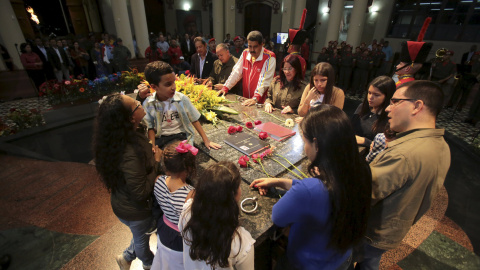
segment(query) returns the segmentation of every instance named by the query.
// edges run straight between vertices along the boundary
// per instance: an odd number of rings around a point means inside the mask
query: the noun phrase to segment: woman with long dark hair
[[[290,226],[287,251],[289,265],[295,269],[347,269],[350,263],[352,247],[361,242],[365,233],[370,209],[371,191],[371,173],[365,160],[360,157],[350,121],[346,114],[341,110],[331,105],[322,104],[313,108],[301,122],[300,127],[303,137],[305,154],[311,163],[307,168],[312,177],[299,180],[272,178],[265,178],[254,180],[250,186],[258,188],[261,195],[265,195],[269,187],[279,187],[288,190],[285,194],[274,206],[272,210],[272,220],[277,226],[284,227]]]
[[[311,74],[310,84],[304,89],[298,110],[298,114],[303,117],[307,114],[311,107],[320,104],[330,104],[342,109],[344,104],[345,96],[343,90],[334,86],[335,82],[335,71],[331,64],[325,62],[321,62],[316,65],[312,71]]]
[[[352,121],[358,144],[369,147],[376,134],[384,132],[388,121],[388,113],[384,110],[390,105],[390,100],[396,90],[395,82],[389,76],[379,76],[370,82],[367,94],[364,99],[363,103],[358,106],[352,118]]]
[[[237,167],[232,162],[222,161],[211,166],[205,170],[202,176],[198,178],[194,193],[194,197],[185,203],[178,226],[183,235],[183,256],[185,269],[228,269],[247,270],[254,269],[254,241],[249,232],[239,225],[239,207],[238,203],[241,197],[241,191],[240,187],[241,177]]]
[[[280,75],[274,78],[268,90],[267,98],[265,102],[265,111],[270,113],[276,108],[282,110],[282,113],[296,113],[300,102],[303,91],[302,91],[306,86],[303,75],[300,61],[297,55],[290,54],[282,61],[280,69],[281,69]]]
[[[116,256],[116,260],[121,269],[129,269],[131,262],[137,257],[142,261],[145,269],[150,269],[154,257],[149,247],[149,240],[150,236],[145,234],[151,229],[153,223],[152,214],[152,195],[161,157],[161,151],[155,146],[155,154],[152,153],[152,147],[144,134],[136,131],[145,114],[141,103],[125,95],[113,94],[103,98],[98,110],[93,140],[93,146],[96,168],[105,186],[111,194],[111,202],[113,211],[120,221],[129,227],[133,235],[130,246],[121,254]]]

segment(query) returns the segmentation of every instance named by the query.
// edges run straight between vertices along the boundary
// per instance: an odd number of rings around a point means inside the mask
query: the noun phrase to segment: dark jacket
[[[62,60],[62,62],[61,63],[60,59],[54,48],[50,47],[49,47],[47,51],[48,58],[53,68],[57,68],[55,69],[60,70],[62,69],[61,65],[63,61],[63,65],[66,67],[69,67],[69,60],[67,55],[64,49],[62,48],[58,48],[58,50],[61,56]]]
[[[186,61],[190,62],[191,57],[194,53],[195,55],[196,50],[194,42],[191,39],[190,42],[190,51],[188,48],[186,40],[182,40],[180,43],[181,50]]]
[[[124,172],[125,183],[119,186],[116,191],[111,193],[111,203],[113,211],[118,218],[130,221],[142,220],[151,216],[153,190],[159,167],[153,156],[151,144],[149,144],[145,136],[141,133],[137,133],[138,138],[143,148],[145,155],[145,162],[141,162],[133,146],[127,145],[123,155],[123,160],[119,167]]]
[[[198,54],[199,53],[197,53],[192,56],[191,63],[190,73],[191,75],[195,75],[196,78],[200,78],[205,79],[209,77],[211,71],[213,68],[214,63],[218,58],[216,54],[212,54],[211,52],[207,51],[207,53],[204,65],[202,72],[202,74],[200,74],[200,58]]]

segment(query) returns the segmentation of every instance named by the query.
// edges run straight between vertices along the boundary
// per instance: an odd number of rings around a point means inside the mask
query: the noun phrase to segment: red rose
[[[256,120],[254,123],[256,124],[254,125],[258,125],[262,123],[260,120]]]
[[[269,135],[265,132],[260,132],[259,134],[259,138],[263,140],[267,138],[268,136]]]
[[[241,156],[238,161],[239,165],[242,167],[248,167],[249,158],[245,155],[243,156]]]
[[[236,127],[232,126],[230,126],[227,131],[228,131],[229,134],[235,134],[237,131]]]
[[[258,154],[253,154],[252,156],[252,160],[256,163],[257,163],[262,160],[263,160],[263,156],[262,156]]]
[[[245,124],[247,128],[251,128],[249,129],[253,128],[253,124],[250,122],[246,122]]]
[[[236,129],[237,132],[242,132],[243,128],[242,126],[237,126]]]

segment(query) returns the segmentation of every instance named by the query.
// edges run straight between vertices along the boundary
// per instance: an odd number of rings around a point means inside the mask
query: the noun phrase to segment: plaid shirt
[[[378,133],[375,137],[372,143],[372,147],[370,151],[366,157],[366,161],[369,163],[371,163],[379,153],[386,149],[386,138],[384,134],[385,133]]]
[[[191,102],[189,98],[180,92],[176,92],[174,96],[171,100],[172,104],[176,107],[179,114],[182,125],[180,128],[181,130],[185,130],[189,144],[193,145],[194,139],[194,130],[193,125],[190,124],[193,122],[198,121],[201,115]],[[156,98],[156,95],[151,95],[142,103],[146,113],[144,120],[146,124],[148,129],[154,129],[156,132],[155,138],[160,138],[162,134],[162,121],[164,108],[164,104]]]

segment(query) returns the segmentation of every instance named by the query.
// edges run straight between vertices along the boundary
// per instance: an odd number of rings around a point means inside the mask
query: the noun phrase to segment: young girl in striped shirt
[[[187,178],[191,179],[195,173],[195,157],[198,152],[198,149],[188,144],[186,140],[181,142],[174,142],[164,147],[163,162],[166,175],[161,175],[157,178],[154,189],[154,195],[163,213],[157,221],[157,234],[158,238],[157,249],[151,269],[184,269],[182,252],[183,248],[182,238],[178,228],[178,223],[181,211],[185,201],[193,196],[193,186],[187,183]]]

